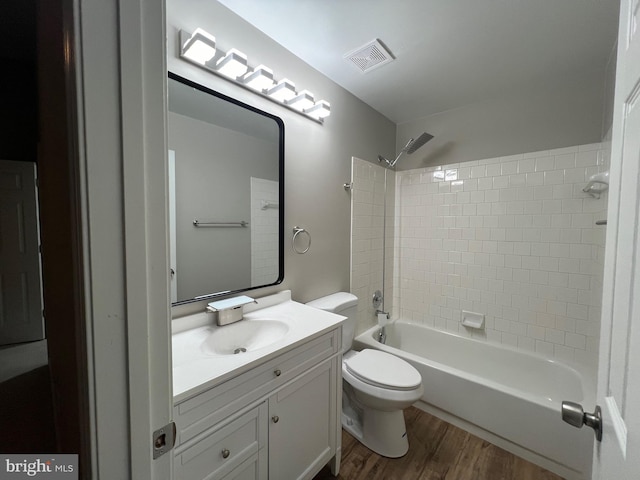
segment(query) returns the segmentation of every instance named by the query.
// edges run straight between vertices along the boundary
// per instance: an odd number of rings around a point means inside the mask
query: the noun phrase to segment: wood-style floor
[[[327,466],[313,480],[400,480],[562,480],[558,476],[414,407],[404,411],[410,447],[409,451],[403,458],[393,459],[382,457],[370,451],[343,430],[342,441],[342,459],[339,477],[333,477]]]

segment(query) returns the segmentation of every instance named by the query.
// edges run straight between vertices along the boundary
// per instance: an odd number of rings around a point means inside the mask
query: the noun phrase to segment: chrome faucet
[[[252,303],[258,303],[256,300],[245,295],[212,302],[207,305],[206,311],[209,312],[217,313],[217,324],[221,326],[227,325],[242,320],[244,311],[242,306]]]

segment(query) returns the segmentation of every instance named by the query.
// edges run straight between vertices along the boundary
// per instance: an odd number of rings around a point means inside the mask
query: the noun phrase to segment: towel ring
[[[310,248],[311,244],[311,237],[309,232],[305,229],[301,227],[294,226],[293,231],[292,244],[292,248],[296,254],[303,254],[307,253]],[[308,238],[308,243],[305,249],[301,250],[297,249],[295,243],[296,239],[301,233],[305,233]]]

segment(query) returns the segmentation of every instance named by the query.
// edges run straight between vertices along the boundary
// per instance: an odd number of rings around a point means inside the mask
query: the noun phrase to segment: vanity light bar
[[[286,78],[279,81],[278,84],[269,89],[266,93],[268,96],[280,102],[285,103],[296,95],[295,84]]]
[[[236,49],[232,48],[227,52],[225,56],[220,59],[216,62],[216,70],[220,73],[235,80],[245,74],[248,68],[246,55]]]
[[[325,118],[330,115],[330,103],[324,100],[319,100],[321,101],[316,102],[313,106],[304,110],[304,113],[318,119]]]
[[[304,90],[296,96],[287,102],[287,104],[296,109],[302,111],[309,108],[313,106],[315,102],[313,94],[307,90]]]
[[[182,45],[182,51],[181,55],[201,65],[204,65],[215,56],[216,48],[215,37],[198,27],[193,33]]]
[[[260,65],[252,71],[245,74],[242,78],[242,82],[246,85],[261,92],[270,88],[274,85],[273,71],[269,68],[263,65]]]
[[[192,34],[182,30],[179,31],[180,41],[179,57],[237,84],[253,92],[319,123],[323,123],[325,118],[330,115],[330,105],[328,101],[322,100],[315,102],[313,94],[305,89],[297,93],[293,82],[285,78],[275,83],[273,71],[262,64],[250,71],[246,55],[234,48],[225,53],[216,49],[215,37],[198,27]]]

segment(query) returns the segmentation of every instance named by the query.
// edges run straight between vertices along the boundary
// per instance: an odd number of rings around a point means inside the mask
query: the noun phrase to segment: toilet
[[[423,390],[421,375],[414,367],[402,359],[382,351],[371,349],[366,349],[359,352],[351,350],[357,321],[357,308],[358,298],[350,293],[340,292],[308,302],[306,305],[348,317],[342,328],[342,368],[343,384],[342,407],[342,427],[368,448],[385,457],[397,458],[406,454],[408,450],[408,443],[403,410],[414,403],[422,396]]]

